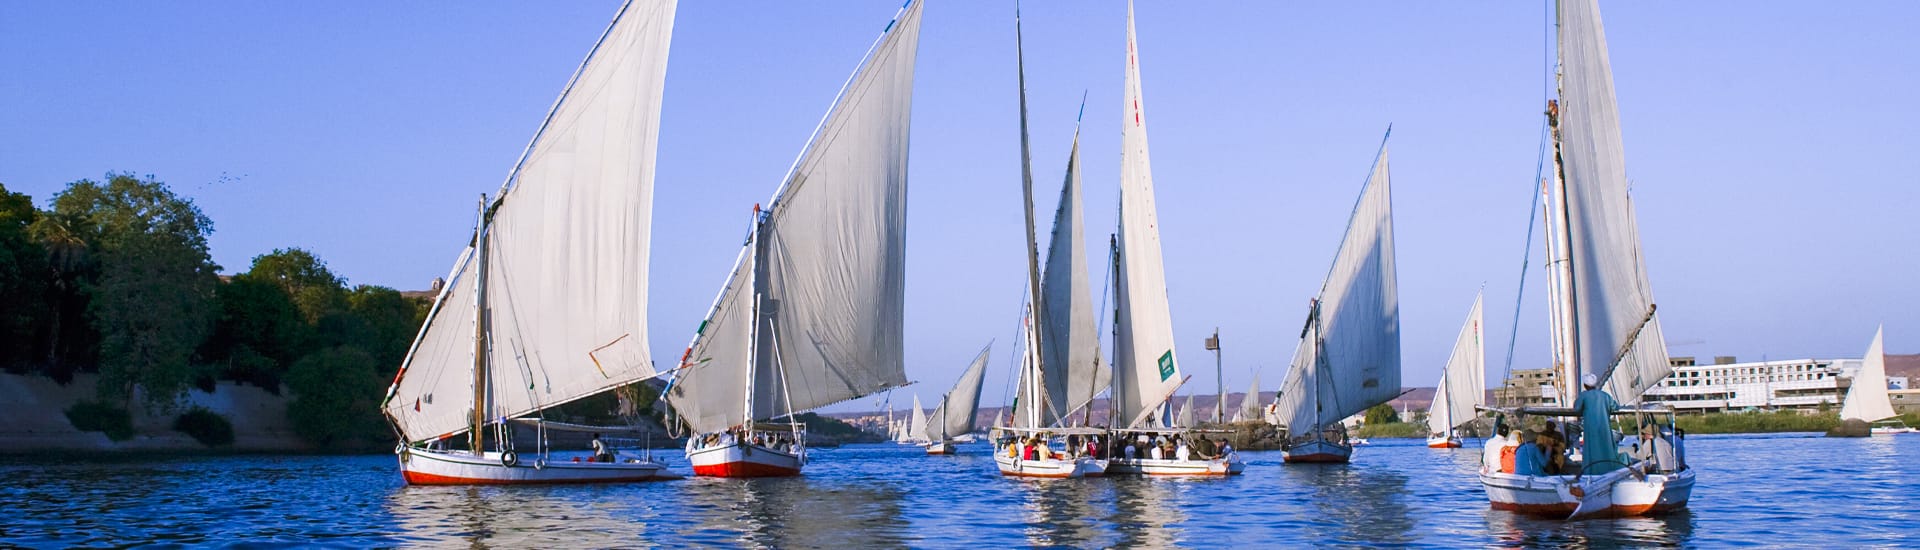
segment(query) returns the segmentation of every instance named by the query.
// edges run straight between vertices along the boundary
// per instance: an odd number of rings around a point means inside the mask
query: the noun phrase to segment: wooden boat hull
[[[1287,463],[1349,463],[1353,450],[1351,446],[1337,444],[1321,440],[1314,440],[1296,445],[1287,450],[1283,451],[1283,461]]]
[[[479,456],[463,452],[432,451],[405,447],[398,453],[403,477],[409,485],[479,485],[601,483],[649,481],[678,478],[663,472],[664,465],[656,462],[636,460],[625,462],[582,462],[550,460],[543,464],[536,457],[520,457],[512,467],[505,463],[501,453],[489,452]]]
[[[1429,438],[1426,445],[1430,448],[1462,448],[1462,443],[1460,439],[1451,437],[1447,438]]]
[[[1112,459],[1104,472],[1110,475],[1188,476],[1223,476],[1240,475],[1247,465],[1234,454],[1224,459],[1193,460],[1137,458],[1133,459],[1121,458]]]
[[[1572,476],[1528,476],[1495,472],[1481,474],[1481,480],[1493,509],[1552,518],[1565,518],[1573,514],[1582,501],[1570,492],[1576,484]],[[1642,479],[1631,475],[1625,476],[1613,484],[1606,507],[1596,517],[1627,517],[1662,513],[1683,508],[1687,505],[1694,483],[1694,472],[1690,469],[1675,473],[1651,474]],[[1585,476],[1588,482],[1599,476]]]
[[[696,476],[737,478],[798,476],[805,461],[802,456],[755,445],[736,443],[696,449],[690,446],[686,454]]]
[[[1105,474],[1109,461],[1089,458],[1061,459],[1027,460],[1010,457],[1002,453],[996,453],[996,464],[1001,475],[1009,477],[1064,478],[1099,477]]]

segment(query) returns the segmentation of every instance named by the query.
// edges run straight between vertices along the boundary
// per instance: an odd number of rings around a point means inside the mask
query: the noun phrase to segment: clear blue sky
[[[0,182],[43,201],[67,182],[116,170],[155,175],[195,201],[215,220],[214,257],[230,273],[273,247],[308,247],[352,282],[418,290],[447,269],[470,230],[475,197],[495,189],[618,1],[549,3],[7,3],[0,6]],[[1491,381],[1497,378],[1509,331],[1544,100],[1546,22],[1542,3],[1200,3],[1145,0],[1138,6],[1140,50],[1172,308],[1182,365],[1202,392],[1213,388],[1212,357],[1198,344],[1217,325],[1224,336],[1229,389],[1242,391],[1257,366],[1269,390],[1280,380],[1308,299],[1318,288],[1383,129],[1391,122],[1405,384],[1432,385],[1474,292],[1485,284]],[[1674,355],[1859,356],[1877,323],[1886,323],[1890,351],[1920,350],[1920,245],[1919,121],[1920,43],[1906,23],[1920,21],[1920,3],[1607,3],[1604,8],[1632,178],[1654,289]],[[676,358],[732,262],[750,206],[768,196],[857,59],[899,5],[896,0],[683,3],[676,26],[661,135],[653,242],[651,342],[661,364]],[[924,17],[914,111],[907,335],[908,371],[924,401],[936,401],[983,342],[997,340],[985,402],[1001,401],[1023,282],[1011,2],[932,0]],[[1125,9],[1117,0],[1026,4],[1027,58],[1041,219],[1051,212],[1079,98],[1089,91],[1083,154],[1089,239],[1100,241],[1114,226]],[[1537,267],[1521,319],[1517,367],[1539,366],[1547,353]],[[1090,264],[1104,265],[1105,246],[1090,246]]]

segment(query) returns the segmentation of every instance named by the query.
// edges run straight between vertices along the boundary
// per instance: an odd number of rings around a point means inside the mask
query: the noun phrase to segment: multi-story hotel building
[[[1672,374],[1648,390],[1641,400],[1646,402],[1668,404],[1680,413],[1699,413],[1749,410],[1817,410],[1823,403],[1836,410],[1850,386],[1852,377],[1863,361],[1859,359],[1794,359],[1742,363],[1730,356],[1719,356],[1710,364],[1698,364],[1693,357],[1674,357],[1670,359],[1674,368]],[[1514,370],[1502,386],[1494,390],[1494,403],[1498,406],[1557,406],[1557,377],[1552,369]],[[1920,391],[1908,389],[1909,379],[1902,376],[1888,376],[1891,396],[1898,412],[1920,411]]]

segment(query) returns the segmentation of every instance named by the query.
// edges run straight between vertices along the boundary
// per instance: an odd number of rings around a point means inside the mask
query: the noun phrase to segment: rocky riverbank
[[[233,426],[233,442],[215,450],[231,452],[305,452],[313,448],[294,433],[285,415],[289,397],[273,394],[256,387],[221,381],[212,392],[191,391],[183,407],[173,412],[151,411],[136,405],[131,410],[132,436],[116,442],[101,432],[78,430],[65,413],[78,402],[95,399],[95,376],[83,373],[64,386],[46,377],[0,373],[0,402],[8,405],[6,414],[0,416],[0,453],[198,451],[211,449],[187,434],[172,429],[176,418],[190,408],[197,407],[221,415]]]

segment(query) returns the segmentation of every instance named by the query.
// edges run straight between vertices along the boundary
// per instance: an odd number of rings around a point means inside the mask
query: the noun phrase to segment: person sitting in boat
[[[1522,434],[1523,443],[1519,445],[1515,453],[1513,473],[1520,475],[1531,476],[1549,475],[1546,470],[1548,462],[1547,450],[1551,445],[1549,432],[1542,431],[1537,433],[1528,430]]]
[[[1192,454],[1202,460],[1211,460],[1218,457],[1215,453],[1216,451],[1213,441],[1204,436],[1195,436],[1191,444]]]
[[[1547,461],[1543,469],[1547,475],[1570,475],[1578,472],[1578,468],[1572,465],[1569,459],[1569,453],[1565,435],[1558,431],[1542,432],[1548,441],[1546,451]]]
[[[1510,429],[1504,422],[1504,417],[1496,418],[1494,427],[1495,435],[1488,438],[1483,447],[1483,472],[1495,471],[1501,469],[1503,450],[1509,441]]]
[[[594,433],[590,443],[593,450],[592,462],[614,462],[614,456],[606,444],[602,439],[599,433]]]
[[[1123,451],[1124,458],[1130,460],[1135,459],[1137,455],[1137,449],[1133,441],[1129,439]]]
[[[1234,453],[1234,449],[1230,443],[1230,441],[1223,436],[1219,441],[1219,449],[1218,456],[1222,458],[1228,457]]]
[[[1097,436],[1089,436],[1086,440],[1083,449],[1084,456],[1099,459],[1099,446]]]
[[[1191,459],[1192,455],[1192,450],[1186,441],[1175,436],[1176,448],[1173,455],[1175,459],[1182,461],[1187,461]]]
[[[1598,381],[1595,375],[1589,373],[1582,376],[1582,384],[1586,389],[1576,397],[1573,407],[1580,417],[1583,436],[1582,452],[1584,465],[1582,473],[1601,474],[1625,467],[1619,455],[1611,427],[1611,415],[1620,407],[1612,396],[1597,387]]]
[[[1664,472],[1670,472],[1678,469],[1677,461],[1673,446],[1672,440],[1658,435],[1656,426],[1650,423],[1641,427],[1639,441],[1634,444],[1631,455],[1635,463],[1643,461],[1653,461],[1653,471]]]

